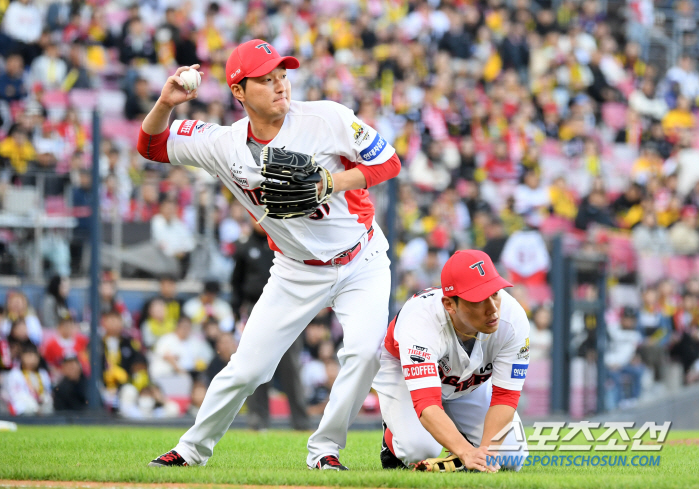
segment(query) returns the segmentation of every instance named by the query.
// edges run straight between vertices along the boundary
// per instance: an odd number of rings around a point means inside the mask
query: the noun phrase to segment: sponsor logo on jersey
[[[185,136],[191,136],[195,127],[197,120],[184,120],[181,124],[177,132],[178,135]]]
[[[492,371],[493,367],[492,363],[488,363],[486,366],[480,368],[479,371],[480,374],[483,374],[488,371]]]
[[[360,124],[354,121],[351,126],[354,131],[353,138],[355,143],[359,146],[369,137],[369,134],[367,126]]]
[[[370,146],[361,152],[360,155],[364,161],[371,161],[375,159],[383,150],[387,146],[387,142],[385,140],[381,135],[377,133],[375,137]]]
[[[423,363],[427,360],[431,359],[431,354],[427,352],[427,348],[416,345],[413,345],[413,348],[408,348],[408,353],[413,363]]]
[[[511,378],[518,379],[524,379],[526,376],[527,371],[528,367],[528,364],[513,364],[512,367]]]
[[[449,356],[447,355],[438,361],[440,370],[440,374],[446,374],[450,373],[452,369],[451,368],[448,362],[449,362]]]
[[[403,371],[405,380],[409,380],[428,377],[434,376],[438,375],[435,363],[425,363],[417,365],[411,365],[403,366]]]
[[[526,338],[525,343],[525,345],[521,348],[520,349],[518,355],[517,353],[517,358],[520,359],[528,359],[529,357],[529,338]]]
[[[197,133],[201,134],[205,132],[205,131],[210,128],[215,124],[211,123],[207,123],[205,124],[198,124],[197,127],[196,125]]]
[[[242,177],[238,177],[232,169],[230,171],[232,179],[241,187],[246,188],[250,187],[247,179]]]

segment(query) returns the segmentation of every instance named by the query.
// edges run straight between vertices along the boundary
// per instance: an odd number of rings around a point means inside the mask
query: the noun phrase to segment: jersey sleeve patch
[[[197,120],[184,120],[180,125],[179,130],[178,128],[177,134],[181,136],[191,136],[195,130],[196,126],[199,121]]]
[[[406,381],[411,380],[424,378],[429,377],[435,377],[438,375],[435,363],[423,363],[425,364],[407,365],[403,365],[403,370],[404,376]]]
[[[365,161],[368,162],[372,161],[378,157],[383,151],[386,148],[387,144],[386,140],[379,134],[377,133],[372,142],[369,146],[360,153],[361,158]]]
[[[525,379],[528,368],[528,364],[512,364],[511,378],[516,379]]]

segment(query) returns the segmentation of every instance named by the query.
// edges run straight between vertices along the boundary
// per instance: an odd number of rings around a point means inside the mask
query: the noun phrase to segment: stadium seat
[[[675,280],[680,283],[684,283],[692,274],[693,270],[693,261],[690,257],[682,256],[672,256],[667,259],[666,265],[667,271],[667,277]]]
[[[103,114],[108,115],[116,115],[123,116],[126,100],[126,96],[121,90],[105,90],[98,93],[98,105]]]

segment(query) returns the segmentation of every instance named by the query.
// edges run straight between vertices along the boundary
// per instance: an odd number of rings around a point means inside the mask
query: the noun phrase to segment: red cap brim
[[[284,56],[286,57],[275,58],[265,62],[259,66],[254,70],[247,74],[246,73],[246,77],[256,77],[265,75],[269,73],[279,66],[280,64],[284,63],[286,69],[297,69],[300,65],[299,61],[293,56]]]
[[[512,287],[513,285],[501,277],[498,276],[488,281],[465,292],[454,294],[469,302],[481,302],[503,288]]]

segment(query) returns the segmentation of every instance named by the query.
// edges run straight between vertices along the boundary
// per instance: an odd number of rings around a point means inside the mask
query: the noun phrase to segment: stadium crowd
[[[420,289],[439,284],[441,266],[453,250],[469,247],[484,249],[515,286],[512,290],[532,319],[530,378],[525,386],[526,412],[539,415],[547,409],[552,289],[549,284],[552,237],[563,233],[566,250],[609,257],[608,349],[604,358],[609,371],[607,408],[634,404],[649,386],[667,384],[671,365],[680,365],[682,384],[699,381],[699,231],[696,226],[699,203],[698,129],[695,116],[699,93],[696,37],[689,27],[682,37],[683,52],[669,69],[648,62],[654,6],[652,0],[629,0],[625,9],[600,8],[621,3],[592,0],[440,0],[293,1],[137,2],[19,0],[1,3],[0,61],[0,191],[6,212],[17,189],[43,184],[45,212],[77,216],[77,227],[70,232],[54,231],[40,251],[51,279],[43,303],[30,305],[20,291],[8,293],[2,317],[3,398],[15,414],[84,407],[87,343],[76,326],[89,312],[71,310],[65,290],[68,276],[84,274],[83,257],[90,226],[84,209],[90,204],[92,136],[88,108],[98,105],[104,113],[100,163],[102,220],[150,225],[149,252],[164,256],[171,275],[161,279],[161,293],[141,311],[129,311],[119,299],[117,278],[108,274],[101,284],[105,403],[125,416],[143,417],[195,412],[208,382],[235,349],[251,301],[243,299],[241,277],[232,272],[231,304],[221,299],[219,282],[207,282],[200,295],[180,304],[175,281],[187,275],[208,225],[217,244],[215,252],[233,271],[242,249],[260,238],[243,207],[202,171],[147,162],[134,149],[139,123],[152,106],[166,77],[179,66],[200,63],[205,74],[198,99],[176,108],[176,117],[229,125],[245,115],[228,93],[224,78],[226,58],[236,44],[255,37],[269,40],[281,54],[298,56],[302,67],[289,72],[295,100],[331,99],[350,107],[394,146],[402,162],[398,193],[397,298],[399,305]],[[338,368],[335,352],[342,340],[332,314],[324,312],[305,331],[298,353],[304,402],[319,413]],[[573,345],[581,362],[595,362],[595,316],[577,312],[572,325]],[[5,227],[0,232],[0,273],[24,274],[13,255],[33,237]],[[688,20],[697,18],[694,1],[668,2]],[[581,283],[577,294],[593,300],[599,292],[594,283]],[[159,379],[190,378],[186,392],[176,390],[183,384]]]

